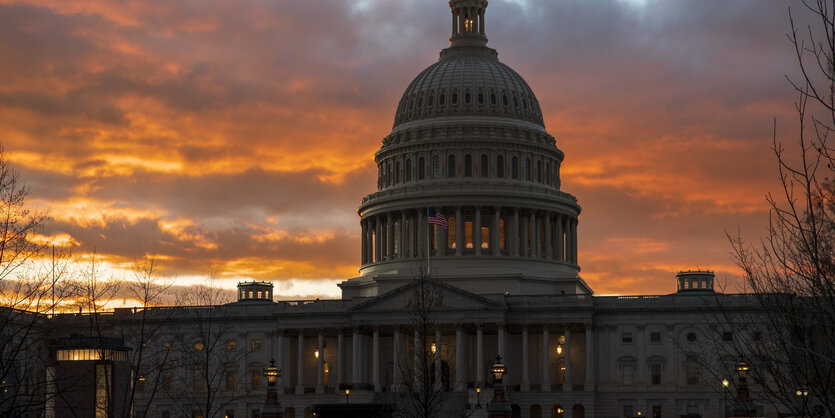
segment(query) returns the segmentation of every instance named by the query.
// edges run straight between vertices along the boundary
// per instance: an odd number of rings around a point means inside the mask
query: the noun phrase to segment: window
[[[455,177],[455,173],[456,169],[455,164],[455,156],[453,155],[449,155],[448,158],[448,163],[447,176],[450,177]]]
[[[699,384],[700,377],[698,361],[692,357],[688,357],[685,362],[685,377],[687,385],[695,385]]]
[[[252,390],[260,390],[261,386],[261,378],[262,380],[261,372],[257,370],[253,370],[252,372],[251,370],[251,386]]]
[[[250,344],[252,352],[253,351],[260,351],[262,342],[260,339],[252,339]]]
[[[198,351],[199,351],[203,350],[204,346],[203,342],[201,341],[197,341],[194,345],[194,349]]]
[[[440,171],[441,167],[440,163],[440,159],[438,155],[436,155],[432,157],[432,170],[433,168],[432,174],[433,178],[436,178],[440,176]]]
[[[202,391],[204,390],[202,374],[199,368],[195,367],[192,372],[192,376],[193,390],[196,391]]]
[[[662,407],[659,405],[653,405],[651,410],[652,412],[652,418],[662,418]]]
[[[469,92],[465,94],[465,102],[466,104],[470,104],[471,100],[471,95]]]
[[[418,179],[421,180],[425,179],[425,161],[423,157],[418,158]]]
[[[630,405],[627,405],[623,406],[623,416],[626,417],[632,417],[633,415],[633,407]]]
[[[513,179],[517,179],[519,178],[518,165],[518,157],[514,156],[512,158],[511,175]]]
[[[144,375],[140,375],[137,380],[136,385],[136,390],[139,392],[144,392],[145,388],[145,381],[146,379]]]
[[[455,105],[456,103],[457,105],[457,93],[453,93],[451,97],[451,104]]]
[[[191,415],[192,417],[193,418],[204,418],[202,411],[198,410],[193,410]]]
[[[504,163],[503,156],[499,155],[497,158],[497,167],[496,165],[497,171],[497,177],[500,178],[504,178]]]
[[[234,418],[234,410],[230,409],[228,409],[225,411],[225,415],[224,418]]]
[[[722,336],[722,340],[725,342],[732,342],[733,340],[733,333],[731,332],[723,332]]]
[[[623,364],[622,368],[623,374],[623,385],[629,385],[633,384],[634,364],[635,363],[629,362]]]
[[[519,106],[518,98],[515,95],[513,98],[513,102],[514,108],[518,108]]]
[[[650,343],[653,344],[660,344],[661,342],[661,333],[659,332],[651,332],[650,335]]]
[[[696,341],[697,339],[697,337],[695,333],[691,332],[689,333],[688,333],[686,337],[687,341],[692,343]]]
[[[489,166],[488,157],[486,154],[482,154],[481,159],[481,164],[480,168],[481,172],[481,177],[487,177],[488,175],[488,170]]]
[[[483,104],[484,102],[484,97],[483,93],[478,93],[478,104]]]
[[[400,182],[401,176],[401,172],[400,168],[401,168],[399,159],[395,163],[395,184],[401,183]]]
[[[167,391],[171,390],[171,384],[172,378],[170,373],[164,373],[162,379],[162,388]]]
[[[161,418],[170,418],[170,411],[166,410],[162,410],[164,411],[161,411]]]
[[[227,339],[225,344],[226,346],[226,350],[228,351],[232,351],[236,350],[236,346],[237,344],[235,340],[233,339]]]
[[[651,378],[651,384],[654,385],[660,385],[661,383],[661,365],[659,364],[653,364],[650,366]]]
[[[445,94],[440,94],[439,99],[439,105],[444,105],[445,103]]]
[[[538,160],[536,162],[536,180],[538,183],[542,183],[542,162]]]
[[[497,101],[495,93],[490,95],[490,100],[492,105],[496,105]]]
[[[260,409],[253,409],[251,412],[251,418],[260,418]]]
[[[427,107],[431,107],[433,104],[434,96],[432,95],[428,96]]]
[[[172,347],[170,342],[164,341],[162,344],[162,349],[165,351],[170,351]]]
[[[467,177],[471,177],[472,175],[472,157],[469,153],[465,155],[465,159],[464,176]]]
[[[502,98],[503,105],[506,106],[508,105],[508,100],[506,95],[503,95]]]
[[[405,176],[405,181],[407,181],[407,182],[412,180],[412,163],[411,159],[407,159],[405,165],[406,169]]]
[[[392,174],[392,167],[391,162],[387,162],[386,181],[386,185],[388,186],[392,184],[392,179],[393,181]]]
[[[633,339],[632,333],[630,332],[626,332],[622,333],[622,343],[627,344],[631,344]]]
[[[235,389],[236,380],[236,376],[234,371],[227,371],[225,377],[225,389],[230,391]]]

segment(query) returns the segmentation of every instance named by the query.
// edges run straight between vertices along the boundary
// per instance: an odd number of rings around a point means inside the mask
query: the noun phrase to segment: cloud
[[[397,101],[411,79],[434,61],[446,42],[450,13],[444,2],[368,0],[360,3],[337,0],[293,1],[208,1],[0,0],[0,140],[31,186],[31,204],[52,209],[46,237],[63,237],[81,253],[95,251],[118,265],[150,252],[165,256],[165,271],[182,276],[203,275],[211,267],[229,276],[293,282],[293,294],[319,294],[323,279],[335,283],[356,273],[359,248],[356,208],[362,196],[375,190],[373,155],[390,129]],[[783,75],[795,73],[792,51],[783,38],[787,28],[786,2],[725,2],[521,1],[492,1],[487,12],[487,34],[499,57],[525,77],[538,96],[548,128],[567,157],[562,167],[563,190],[576,195],[584,209],[580,221],[582,275],[600,292],[662,293],[671,288],[674,271],[696,264],[718,268],[735,278],[723,231],[738,227],[761,234],[767,209],[762,196],[776,186],[770,150],[772,121],[776,116],[778,137],[791,138],[794,96]]]

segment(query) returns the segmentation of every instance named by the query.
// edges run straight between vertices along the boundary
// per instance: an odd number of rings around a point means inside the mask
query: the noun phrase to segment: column
[[[405,210],[401,210],[400,219],[400,226],[399,251],[398,256],[401,260],[407,257],[409,253],[408,254],[407,248],[409,247],[408,243],[407,232],[407,216]]]
[[[374,386],[374,392],[382,392],[382,387],[380,381],[379,361],[380,357],[379,352],[379,327],[374,327],[373,331],[372,342],[372,382]]]
[[[563,220],[562,215],[558,214],[556,216],[556,261],[565,261],[564,255],[563,238]]]
[[[475,208],[473,227],[473,239],[472,239],[475,252],[475,256],[481,255],[481,208],[477,206]]]
[[[304,330],[299,328],[298,333],[298,342],[297,365],[297,384],[295,392],[297,394],[303,394],[304,392]]]
[[[476,361],[477,379],[477,383],[478,387],[484,388],[484,368],[483,345],[483,328],[482,324],[477,324],[476,349]]]
[[[565,344],[563,352],[564,352],[565,364],[563,391],[569,391],[572,389],[571,378],[571,337],[570,324],[564,324],[564,332]]]
[[[522,374],[521,391],[528,391],[530,382],[529,381],[529,358],[528,335],[528,326],[524,325],[522,329]]]
[[[529,257],[529,247],[528,243],[529,239],[528,240],[529,232],[529,217],[522,215],[522,239],[520,244],[522,248],[520,252],[523,257]]]
[[[344,366],[344,333],[341,327],[338,331],[337,346],[337,383],[336,388],[339,392],[341,384],[345,383]]]
[[[519,256],[519,208],[514,206],[513,211],[513,215],[512,224],[510,230],[512,238],[511,243],[511,256]]]
[[[541,252],[542,244],[542,237],[539,231],[539,219],[536,215],[538,211],[534,211],[531,215],[531,229],[533,229],[533,247],[533,256],[537,258],[542,257],[542,250]]]
[[[549,260],[553,258],[552,243],[551,225],[550,218],[550,213],[546,211],[544,220],[545,238],[545,254],[544,258]]]
[[[578,240],[577,233],[577,222],[576,218],[571,220],[572,242],[571,240],[572,246],[572,261],[574,264],[578,264],[577,249]]]
[[[392,213],[388,212],[386,215],[386,242],[387,246],[386,253],[386,259],[394,259],[394,229]]]
[[[443,389],[442,374],[441,349],[442,351],[441,336],[441,324],[435,324],[435,336],[434,340],[436,347],[436,351],[434,354],[434,371],[435,381],[433,386],[436,391],[440,391]]]
[[[456,243],[455,256],[461,256],[462,254],[464,243],[464,222],[462,214],[462,209],[459,205],[456,209]]]
[[[500,230],[501,226],[501,215],[499,207],[494,207],[493,219],[492,226],[492,230],[490,235],[491,239],[492,254],[495,256],[499,256],[501,253],[501,244],[500,246],[501,232]]]
[[[284,358],[286,351],[284,347],[284,330],[279,328],[278,333],[278,339],[277,343],[278,351],[277,358],[275,359],[280,370],[285,371],[284,366]],[[286,386],[285,382],[289,381],[289,375],[284,378],[280,379],[279,384],[282,388]]]
[[[438,226],[435,226],[436,234],[435,239],[436,237],[436,251],[435,255],[437,256],[446,255],[447,240],[446,233],[447,233],[447,229],[442,228]],[[439,212],[446,216],[442,211],[441,213],[439,208]]]
[[[401,359],[400,349],[401,345],[400,338],[400,331],[399,326],[395,326],[393,332],[393,361],[394,365],[393,370],[393,383],[392,392],[399,392],[400,386],[400,374],[401,372],[399,367],[402,363],[403,359]]]
[[[506,347],[505,332],[505,325],[502,323],[497,323],[497,340],[498,354],[505,358],[507,357]]]
[[[465,353],[463,338],[463,325],[459,323],[456,326],[456,363],[455,384],[454,391],[464,391],[466,388],[466,372],[464,354]]]
[[[354,329],[353,327],[352,344],[352,366],[351,385],[352,387],[360,383],[359,374],[360,374],[359,355],[359,330],[356,326]]]
[[[368,263],[368,243],[367,239],[368,229],[367,221],[362,219],[361,224],[362,230],[361,237],[362,235],[361,250],[361,265]]]
[[[416,246],[419,259],[420,258],[425,258],[426,244],[426,238],[425,238],[427,230],[425,217],[426,209],[424,208],[417,208],[417,221],[416,225],[417,237],[417,242]]]
[[[367,252],[368,250],[367,259],[367,263],[373,263],[375,259],[376,255],[374,248],[374,233],[373,217],[371,218],[367,218],[365,219],[367,226],[367,234],[365,237],[367,244]]]
[[[637,367],[637,382],[640,384],[647,384],[646,375],[646,365],[645,361],[646,357],[645,344],[645,328],[643,325],[639,325],[634,336],[637,343],[638,362]]]
[[[596,358],[594,347],[593,328],[593,324],[590,322],[585,323],[586,343],[585,351],[586,355],[585,361],[586,367],[586,373],[585,390],[590,391],[594,390],[595,380],[595,373],[594,366]]]
[[[375,230],[374,245],[375,257],[375,261],[380,262],[382,259],[382,254],[381,250],[382,242],[382,223],[379,216],[374,216]]]
[[[317,361],[317,380],[316,393],[324,393],[324,338],[323,331],[321,328],[318,333],[318,341],[317,348],[319,351],[319,355]]]
[[[543,331],[542,335],[543,347],[542,370],[542,377],[541,390],[548,393],[551,389],[551,384],[550,380],[551,374],[550,355],[549,340],[549,324],[543,324]]]

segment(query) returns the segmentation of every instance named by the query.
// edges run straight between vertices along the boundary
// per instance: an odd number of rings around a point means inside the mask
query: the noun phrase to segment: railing
[[[758,305],[757,296],[750,294],[732,294],[709,293],[696,295],[690,294],[651,295],[631,296],[614,296],[594,297],[594,305],[600,309],[629,307],[636,308],[658,308],[669,307],[673,308],[714,307],[722,306],[735,307],[753,307]]]
[[[515,181],[504,181],[500,183],[491,181],[475,182],[467,184],[447,182],[445,178],[435,180],[421,180],[422,183],[391,188],[372,193],[364,197],[360,203],[364,205],[380,199],[389,198],[425,197],[425,192],[430,191],[436,195],[442,195],[446,193],[458,196],[469,191],[477,192],[480,194],[502,192],[514,195],[537,196],[548,196],[572,204],[576,204],[576,197],[549,186]]]
[[[526,307],[549,306],[592,306],[594,300],[594,296],[581,294],[579,295],[510,295],[505,297],[505,303],[510,307]]]

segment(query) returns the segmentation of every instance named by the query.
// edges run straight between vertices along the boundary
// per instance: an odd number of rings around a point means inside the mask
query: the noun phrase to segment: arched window
[[[456,103],[457,105],[457,93],[453,93],[451,97],[451,104],[455,105]]]
[[[490,101],[492,105],[496,105],[497,101],[496,96],[494,93],[491,93],[490,97]]]
[[[433,103],[434,96],[433,95],[429,95],[427,103],[427,107],[432,107]]]
[[[396,184],[400,183],[401,175],[401,173],[400,168],[401,168],[399,159],[395,163],[395,184]]]
[[[478,95],[478,104],[483,104],[484,102],[484,97],[483,93],[479,92]]]
[[[515,95],[513,98],[513,102],[514,108],[518,108],[519,106],[518,99]]]
[[[530,181],[531,179],[531,162],[530,158],[526,158],[525,161],[525,180]]]
[[[481,159],[480,172],[481,170],[481,177],[487,177],[488,175],[488,168],[489,166],[488,157],[486,154],[482,154]]]
[[[407,159],[406,161],[405,168],[405,182],[406,180],[408,182],[412,180],[412,163],[411,159]]]
[[[465,159],[464,176],[467,177],[471,177],[472,175],[472,157],[469,153],[465,155]]]
[[[532,404],[530,408],[530,415],[529,413],[530,418],[542,418],[542,410],[540,405],[538,404]]]
[[[518,157],[514,156],[513,155],[512,160],[511,175],[513,179],[518,179],[519,177],[519,170]]]
[[[439,99],[439,105],[444,105],[445,103],[445,94],[440,94]]]
[[[450,177],[455,177],[456,172],[455,161],[455,156],[451,154],[451,155],[448,156],[448,163],[447,176]]]
[[[466,104],[470,104],[471,100],[471,95],[468,91],[465,95],[465,102]]]
[[[498,179],[499,178],[504,178],[504,162],[503,157],[504,156],[501,155],[497,156],[497,163],[496,170]]]
[[[424,157],[420,157],[418,161],[418,179],[421,180],[425,179],[425,161]]]
[[[506,95],[503,95],[502,98],[503,105],[506,106],[508,105],[508,100]]]
[[[538,183],[542,183],[542,163],[539,159],[536,162],[536,180]]]
[[[440,159],[438,155],[434,155],[432,159],[432,174],[433,178],[436,178],[440,176],[441,167],[440,163]]]

